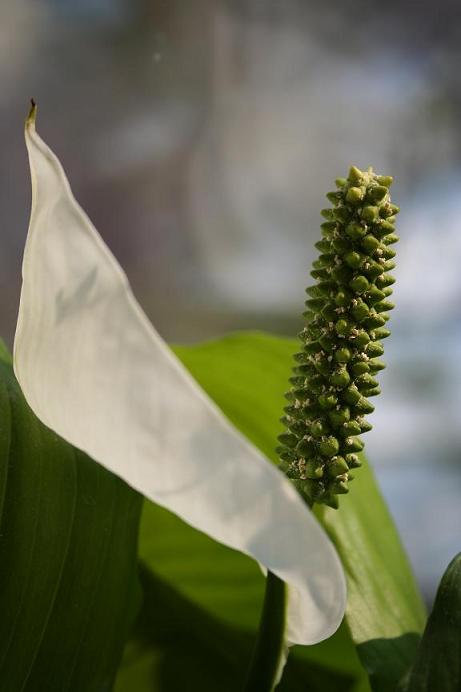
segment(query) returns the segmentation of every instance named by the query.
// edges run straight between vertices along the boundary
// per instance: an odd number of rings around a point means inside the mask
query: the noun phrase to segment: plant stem
[[[268,572],[267,576],[264,600],[257,638],[243,692],[272,692],[276,683],[277,675],[285,644],[285,632],[287,597],[287,585],[273,573]]]

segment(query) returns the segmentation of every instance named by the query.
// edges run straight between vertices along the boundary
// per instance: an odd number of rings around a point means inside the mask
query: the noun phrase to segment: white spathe
[[[292,643],[311,644],[329,637],[339,626],[345,610],[346,594],[344,572],[332,543],[288,480],[232,425],[198,385],[154,329],[134,297],[124,273],[73,196],[60,161],[36,133],[34,112],[25,126],[32,180],[32,210],[23,263],[23,282],[14,350],[15,371],[28,403],[45,424],[145,495],[218,541],[253,557],[289,584],[287,639]]]

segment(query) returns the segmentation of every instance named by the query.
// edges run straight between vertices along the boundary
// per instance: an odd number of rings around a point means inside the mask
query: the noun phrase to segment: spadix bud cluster
[[[295,357],[296,362],[291,379],[292,386],[286,396],[289,402],[282,420],[288,430],[279,437],[281,466],[309,503],[317,502],[338,507],[337,495],[347,493],[352,469],[361,466],[358,454],[364,447],[359,436],[372,427],[364,417],[375,409],[368,399],[381,392],[375,374],[385,366],[379,359],[384,350],[381,341],[391,334],[386,327],[389,312],[394,306],[388,301],[394,279],[390,273],[395,266],[393,245],[398,239],[394,228],[395,216],[400,209],[391,203],[389,193],[392,178],[375,174],[370,168],[366,173],[352,166],[347,179],[337,179],[337,190],[326,194],[333,207],[323,210],[322,239],[315,245],[321,254],[314,263],[311,275],[317,282],[307,289],[308,298],[304,315],[307,324],[299,335],[303,345]]]

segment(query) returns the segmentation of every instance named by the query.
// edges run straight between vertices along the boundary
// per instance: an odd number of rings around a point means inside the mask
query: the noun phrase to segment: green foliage
[[[217,657],[216,645],[219,641],[215,628],[221,632],[233,632],[232,638],[243,642],[236,645],[229,642],[224,648],[229,656],[237,656],[234,673],[219,657],[220,666],[235,683],[237,672],[242,685],[261,611],[265,580],[256,563],[251,559],[218,543],[186,524],[176,516],[145,500],[141,524],[139,550],[141,558],[151,571],[151,579],[146,582],[151,589],[155,583],[163,595],[151,600],[149,622],[136,630],[136,635],[127,650],[115,692],[129,692],[131,680],[141,678],[139,692],[180,689],[181,668],[170,665],[187,641],[191,653],[191,641],[196,642],[194,650],[198,663],[197,679],[191,665],[190,690],[201,689],[202,679],[199,674],[207,657]],[[339,690],[347,691],[349,682],[363,675],[348,633],[343,629],[327,642],[311,647],[295,647],[289,658],[289,669],[301,671],[304,687],[314,679],[318,681],[319,690],[333,690],[335,680]],[[162,634],[165,621],[175,625],[175,634],[167,638]],[[211,664],[208,669],[216,688],[220,678]],[[165,666],[168,671],[168,684],[164,682]],[[235,651],[228,650],[235,645]]]
[[[393,277],[387,272],[394,268],[394,251],[388,246],[396,241],[394,222],[398,207],[391,204],[388,190],[393,178],[374,174],[371,168],[366,173],[352,166],[348,179],[337,179],[337,191],[326,194],[334,206],[321,212],[326,220],[321,226],[323,238],[315,245],[321,254],[315,262],[311,274],[317,283],[307,288],[305,326],[299,335],[303,345],[296,355],[283,421],[287,431],[279,435],[281,467],[310,505],[315,502],[338,508],[338,496],[348,492],[348,482],[353,478],[350,471],[362,465],[357,452],[363,448],[363,442],[357,437],[372,428],[364,416],[375,409],[367,399],[381,392],[374,375],[385,366],[378,358],[384,350],[380,340],[391,334],[384,326],[388,318],[387,311],[394,307],[384,299],[392,293]]]
[[[132,641],[126,651],[123,665],[114,692],[176,692],[180,690],[207,692],[234,692],[242,689],[246,668],[251,652],[253,638],[250,632],[227,624],[200,607],[156,575],[145,565],[141,565],[141,580],[145,599]],[[283,682],[278,688],[278,692],[305,692],[307,687],[312,692],[352,692],[353,676],[295,656],[289,663]],[[201,569],[206,581],[206,570]],[[234,583],[233,592],[238,591]]]
[[[340,553],[348,578],[349,605],[346,620],[361,660],[369,674],[374,691],[392,690],[411,664],[425,620],[424,608],[407,560],[391,518],[366,460],[362,458],[363,468],[357,479],[357,491],[346,497],[339,512],[326,508],[319,508],[320,517]],[[234,424],[275,461],[274,440],[280,431],[279,415],[294,345],[294,341],[261,334],[243,333],[230,336],[218,341],[192,347],[178,347],[176,352],[191,372]]]
[[[399,538],[369,466],[365,462],[357,478],[353,493],[345,499],[339,511],[328,508],[319,508],[318,514],[336,546],[345,568],[348,579],[348,601],[346,613],[346,620],[356,644],[359,656],[370,677],[371,686],[375,692],[394,692],[397,683],[412,665],[426,617],[425,610]]]
[[[73,448],[40,423],[25,402],[12,372],[9,355],[2,345],[0,356],[0,688],[6,692],[102,692],[111,690],[129,625],[133,618],[139,595],[136,578],[136,547],[141,498],[120,480]]]
[[[461,688],[461,554],[458,554],[451,562],[440,582],[432,612],[429,618],[417,655],[415,664],[407,683],[404,688],[406,692],[458,692]]]

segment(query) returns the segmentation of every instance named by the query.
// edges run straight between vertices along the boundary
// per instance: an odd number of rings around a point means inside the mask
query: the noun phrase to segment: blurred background
[[[30,205],[29,179],[21,127],[32,95],[39,103],[39,129],[61,158],[78,198],[126,270],[139,300],[163,337],[174,342],[195,342],[238,329],[261,329],[292,336],[299,332],[314,243],[319,237],[320,211],[335,178],[346,174],[351,163],[394,176],[393,200],[400,205],[397,283],[391,338],[386,344],[387,369],[381,376],[383,393],[372,420],[375,426],[365,442],[426,598],[431,601],[439,577],[452,556],[461,549],[461,268],[461,130],[461,8],[455,0],[408,2],[266,0],[17,0],[0,4],[0,319],[1,333],[12,344],[20,285],[20,267]]]

